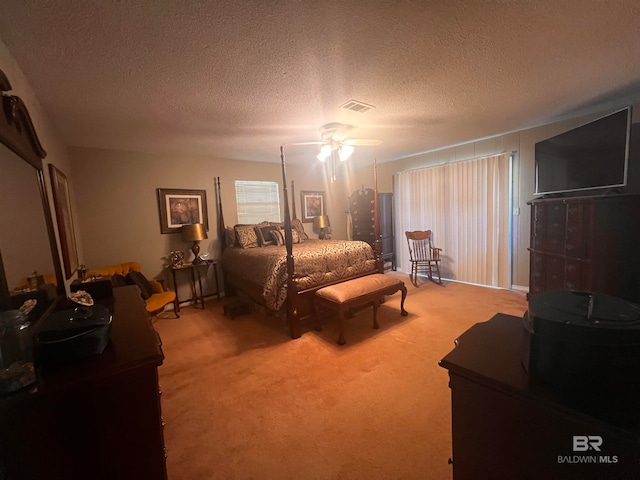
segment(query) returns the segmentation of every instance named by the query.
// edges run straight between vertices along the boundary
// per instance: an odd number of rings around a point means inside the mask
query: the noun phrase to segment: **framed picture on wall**
[[[161,234],[174,233],[178,233],[183,225],[200,223],[204,224],[206,230],[208,230],[208,219],[206,199],[206,190],[167,189],[159,188],[157,190],[161,229]]]
[[[313,222],[314,217],[325,215],[325,194],[321,191],[301,191],[302,222],[306,223]]]
[[[67,178],[63,173],[52,164],[49,164],[49,169],[51,180],[58,231],[63,259],[63,265],[66,279],[70,279],[78,268],[78,263],[77,248],[72,215],[70,197]]]

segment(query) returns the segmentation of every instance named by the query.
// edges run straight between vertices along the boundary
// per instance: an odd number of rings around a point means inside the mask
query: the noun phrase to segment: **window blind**
[[[280,214],[279,189],[277,182],[254,181],[246,181],[236,180],[235,185],[237,208],[238,223],[243,224],[251,224],[266,221],[280,222],[281,218]]]

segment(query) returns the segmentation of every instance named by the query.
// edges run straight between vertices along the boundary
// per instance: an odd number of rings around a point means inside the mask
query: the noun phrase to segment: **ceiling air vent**
[[[376,107],[353,99],[340,106],[342,108],[361,113],[363,113]]]

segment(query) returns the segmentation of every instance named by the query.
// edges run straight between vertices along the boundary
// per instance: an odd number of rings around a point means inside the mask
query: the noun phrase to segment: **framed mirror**
[[[25,306],[32,325],[38,324],[41,319],[49,314],[64,297],[65,290],[51,215],[51,211],[44,180],[43,161],[46,153],[40,144],[25,105],[19,97],[9,94],[11,86],[4,73],[0,70],[0,88],[2,92],[2,110],[0,114],[0,182],[0,278],[0,311],[18,309]]]

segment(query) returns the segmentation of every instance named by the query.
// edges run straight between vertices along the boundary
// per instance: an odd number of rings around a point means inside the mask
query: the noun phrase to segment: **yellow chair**
[[[145,308],[152,315],[158,313],[163,310],[168,303],[173,303],[174,314],[179,318],[178,308],[175,291],[165,290],[163,281],[159,279],[147,279],[142,276],[150,285],[152,293],[145,301]],[[140,273],[140,264],[137,262],[126,262],[124,263],[92,270],[88,272],[88,277],[97,276],[108,276],[121,275],[125,277],[132,272],[136,272]]]
[[[438,278],[437,284],[442,284],[439,267],[440,259],[440,253],[442,249],[434,247],[431,239],[432,233],[430,229],[426,231],[405,231],[409,250],[411,265],[411,272],[410,277],[414,285],[417,286],[417,277],[419,269],[423,268],[426,272],[430,280],[435,281],[432,274],[436,273]]]

